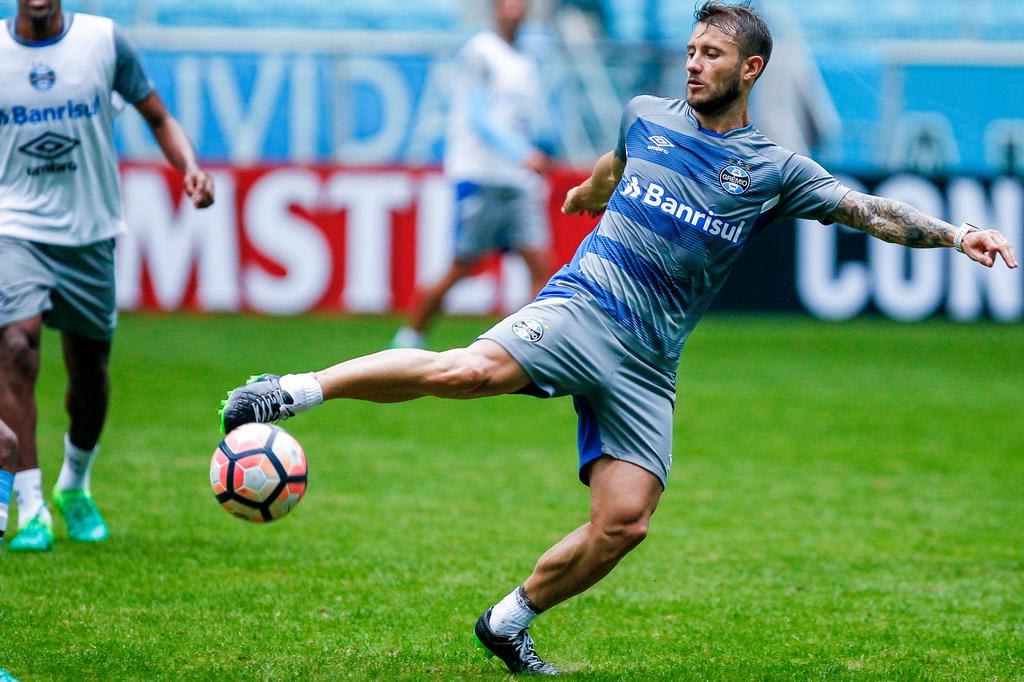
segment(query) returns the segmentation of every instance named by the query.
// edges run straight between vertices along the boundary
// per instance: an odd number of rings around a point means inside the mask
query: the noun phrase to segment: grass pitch
[[[100,546],[69,545],[58,522],[58,544],[48,556],[0,556],[0,664],[25,680],[437,678],[502,678],[500,663],[485,660],[470,642],[477,615],[526,576],[538,554],[586,518],[588,493],[576,480],[575,419],[569,399],[544,401],[516,396],[470,402],[423,400],[400,405],[330,404],[288,424],[310,457],[310,491],[292,516],[268,526],[247,525],[218,508],[207,485],[208,459],[217,442],[216,401],[252,372],[308,370],[383,347],[396,324],[388,319],[188,317],[125,316],[115,345],[113,409],[94,474],[94,492],[112,527],[112,540]],[[1024,326],[932,324],[912,326],[870,321],[836,325],[794,320],[719,317],[705,321],[687,346],[680,375],[673,477],[646,542],[595,589],[539,618],[534,629],[541,653],[576,679],[999,679],[1022,679],[1024,671]],[[44,339],[44,368],[39,390],[41,458],[47,489],[57,477],[64,424],[59,344],[52,333]],[[480,320],[443,321],[434,338],[438,346],[466,343],[489,324]]]

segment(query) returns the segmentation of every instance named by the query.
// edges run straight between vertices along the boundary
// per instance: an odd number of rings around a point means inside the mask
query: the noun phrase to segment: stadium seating
[[[108,15],[123,25],[154,24],[170,26],[209,26],[265,28],[313,28],[338,30],[353,29],[447,31],[461,26],[465,4],[462,0],[418,0],[411,2],[400,0],[378,0],[374,2],[359,0],[221,0],[213,3],[198,3],[185,0],[67,0],[64,4],[67,9]]]
[[[769,12],[789,9],[800,21],[812,45],[822,45],[840,39],[872,40],[925,39],[939,40],[960,38],[1014,40],[1024,39],[1024,2],[999,2],[995,0],[983,0],[967,3],[962,0],[893,0],[865,2],[861,0],[829,0],[825,2],[807,2],[803,0],[762,0],[754,4]],[[688,34],[692,23],[692,3],[669,0],[602,0],[607,32],[612,38],[629,42],[647,39],[674,41]]]
[[[220,0],[214,3],[197,3],[184,0],[65,0],[67,9],[107,14],[123,25],[154,24],[173,26],[273,27],[286,28],[359,29],[436,32],[467,30],[467,0],[309,0]],[[947,39],[1024,40],[1024,2],[944,0],[832,0],[817,2],[802,0],[756,0],[755,5],[769,12],[790,10],[799,20],[813,46],[833,45],[835,40]],[[673,44],[688,35],[692,21],[693,2],[674,0],[562,0],[564,4],[585,8],[601,18],[608,36],[623,43],[650,40]]]

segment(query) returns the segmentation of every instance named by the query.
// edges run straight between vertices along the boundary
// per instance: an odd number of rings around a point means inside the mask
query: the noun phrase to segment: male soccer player
[[[537,300],[493,327],[467,348],[436,353],[414,350],[392,350],[350,360],[316,373],[263,376],[232,392],[224,407],[222,425],[227,431],[245,422],[284,419],[335,397],[392,402],[427,396],[471,398],[518,392],[548,397],[572,394],[579,420],[579,475],[591,488],[591,519],[542,555],[527,580],[483,614],[476,625],[476,637],[514,672],[556,673],[536,653],[527,629],[538,614],[592,586],[643,540],[669,475],[676,368],[683,343],[710,303],[742,249],[773,219],[795,217],[841,222],[879,238],[916,247],[953,247],[985,266],[993,267],[999,255],[1011,269],[1019,265],[1008,242],[998,231],[951,225],[898,202],[851,191],[811,160],[777,147],[757,131],[747,117],[747,97],[771,56],[772,38],[762,18],[749,8],[708,1],[699,8],[689,44],[685,101],[638,96],[625,107],[617,148],[599,159],[590,178],[567,193],[564,213],[605,213],[596,228],[582,243],[572,261],[554,275]]]
[[[543,108],[539,94],[540,78],[536,62],[515,46],[518,31],[527,14],[527,0],[493,0],[494,30],[485,30],[470,39],[458,54],[453,73],[453,90],[446,138],[445,173],[454,188],[456,221],[455,259],[445,275],[422,293],[406,325],[399,330],[392,341],[392,347],[426,347],[424,333],[449,290],[468,274],[487,251],[515,250],[526,263],[535,295],[550,274],[544,185],[540,175],[548,166],[548,158],[535,144],[538,114]]]
[[[68,379],[66,402],[69,419],[63,466],[53,491],[54,502],[63,514],[72,540],[90,542],[105,540],[109,531],[90,495],[90,471],[106,416],[109,389],[107,367],[116,316],[113,260],[115,236],[124,229],[116,156],[113,144],[114,93],[135,106],[148,123],[169,162],[185,174],[185,188],[197,208],[213,202],[211,178],[199,168],[186,133],[167,110],[143,72],[137,56],[110,19],[62,12],[60,0],[18,0],[17,15],[0,24],[0,416],[17,435],[20,459],[13,487],[18,501],[20,531],[8,547],[12,551],[47,551],[53,544],[51,517],[41,493],[41,474],[37,464],[35,387],[42,323],[60,330]]]

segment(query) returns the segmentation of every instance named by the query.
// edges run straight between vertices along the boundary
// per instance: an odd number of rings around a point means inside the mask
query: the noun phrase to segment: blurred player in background
[[[698,11],[688,47],[686,100],[638,96],[629,103],[622,118],[618,146],[598,160],[590,178],[566,194],[563,213],[605,213],[594,231],[583,241],[572,261],[556,273],[535,301],[486,332],[468,348],[437,353],[415,350],[391,350],[347,361],[317,373],[263,376],[232,392],[221,415],[227,431],[245,422],[284,419],[333,398],[394,402],[426,396],[467,399],[517,392],[545,397],[572,395],[579,419],[579,477],[591,490],[590,519],[546,552],[525,581],[479,617],[476,637],[513,672],[558,673],[537,655],[528,628],[537,615],[597,583],[644,538],[670,473],[676,371],[684,342],[706,310],[749,240],[773,220],[792,217],[840,222],[884,240],[914,247],[953,247],[989,268],[1000,258],[1012,269],[1019,264],[1001,232],[948,224],[900,202],[851,191],[813,161],[775,145],[754,127],[748,116],[748,97],[771,56],[773,40],[764,19],[746,6],[707,2]]]
[[[397,332],[391,346],[425,348],[424,333],[451,287],[468,275],[483,256],[490,252],[512,250],[520,254],[528,268],[533,294],[540,290],[550,273],[548,225],[545,208],[546,190],[541,176],[548,167],[548,156],[536,145],[539,114],[544,108],[540,92],[540,75],[535,61],[516,47],[516,37],[527,14],[527,0],[493,0],[494,29],[482,31],[467,42],[457,56],[453,73],[453,89],[446,138],[444,169],[455,193],[455,260],[445,275],[423,293],[406,325]]]
[[[39,368],[42,323],[61,331],[68,382],[66,403],[70,423],[64,439],[65,458],[52,497],[67,522],[69,539],[90,542],[105,540],[109,531],[90,494],[90,471],[105,420],[109,393],[108,362],[116,317],[114,278],[114,237],[124,229],[117,160],[113,143],[113,92],[135,107],[147,122],[168,161],[185,175],[185,187],[195,206],[204,208],[213,202],[212,180],[198,165],[185,131],[170,114],[144,74],[136,54],[111,20],[100,17],[62,12],[61,0],[18,0],[16,16],[0,25],[0,285],[0,416],[17,436],[20,456],[13,487],[18,501],[19,533],[10,541],[10,551],[47,551],[53,544],[51,516],[43,500],[40,470],[37,463],[35,383]]]

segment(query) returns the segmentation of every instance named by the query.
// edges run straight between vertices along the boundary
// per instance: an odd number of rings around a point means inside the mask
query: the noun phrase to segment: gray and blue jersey
[[[685,339],[706,311],[748,241],[774,219],[796,217],[825,221],[849,190],[814,161],[774,145],[752,125],[722,134],[703,129],[686,101],[642,96],[632,99],[623,114],[616,154],[626,164],[622,178],[598,226],[581,244],[571,262],[556,273],[537,299],[587,294],[628,334],[620,339],[656,367],[674,373]]]

